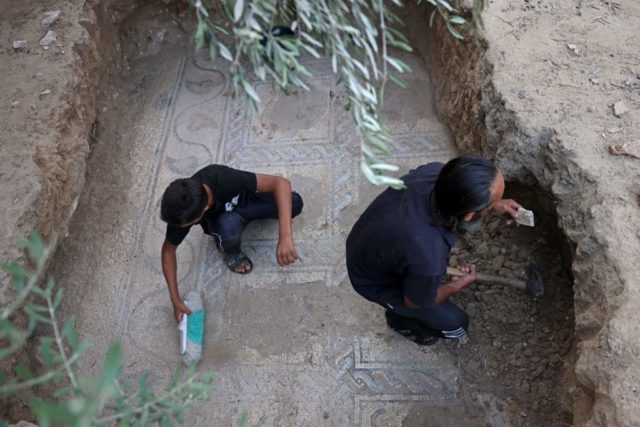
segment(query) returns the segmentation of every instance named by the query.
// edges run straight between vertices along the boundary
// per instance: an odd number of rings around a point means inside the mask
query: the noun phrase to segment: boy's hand
[[[191,314],[191,310],[188,307],[182,300],[177,300],[179,301],[172,302],[174,311],[174,315],[177,322],[181,322],[182,316],[186,314],[186,315]]]
[[[293,263],[298,259],[298,255],[295,249],[292,237],[286,237],[284,238],[280,238],[277,246],[276,253],[277,261],[280,266],[285,266]]]

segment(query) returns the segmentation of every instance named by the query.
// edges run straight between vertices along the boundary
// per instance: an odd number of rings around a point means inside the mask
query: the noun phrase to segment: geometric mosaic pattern
[[[177,68],[173,87],[167,89],[163,127],[156,149],[147,190],[148,200],[142,201],[134,246],[129,257],[128,276],[117,290],[118,298],[116,334],[124,341],[131,361],[126,372],[132,377],[142,370],[152,371],[152,385],[163,386],[178,361],[178,337],[159,258],[165,227],[158,217],[159,200],[168,183],[211,163],[221,163],[241,169],[286,176],[305,201],[304,213],[293,221],[294,238],[301,260],[285,269],[276,264],[277,221],[252,222],[243,235],[243,248],[253,261],[255,270],[247,276],[234,275],[225,268],[209,237],[195,227],[178,250],[178,282],[182,296],[191,288],[202,291],[207,312],[202,368],[219,371],[212,399],[190,415],[186,425],[233,425],[243,411],[249,415],[249,424],[276,426],[329,425],[387,426],[400,424],[424,410],[462,407],[456,373],[447,345],[425,350],[393,334],[385,326],[381,310],[354,294],[345,276],[344,243],[348,230],[365,206],[383,189],[368,185],[358,171],[358,139],[345,104],[346,97],[326,62],[309,60],[306,66],[314,72],[310,92],[284,95],[267,83],[254,83],[262,100],[257,111],[249,110],[242,102],[229,96],[229,75],[213,69],[207,58],[183,59]],[[394,137],[392,160],[405,170],[426,162],[447,159],[455,155],[445,129],[436,121],[428,76],[419,60],[409,55],[403,59],[414,67],[405,90],[389,83],[383,113]]]

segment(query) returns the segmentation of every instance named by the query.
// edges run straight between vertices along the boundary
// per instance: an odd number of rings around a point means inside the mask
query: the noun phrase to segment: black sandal
[[[232,254],[224,254],[224,260],[227,267],[233,272],[239,274],[246,274],[251,272],[253,268],[252,262],[247,255],[240,251]],[[236,270],[236,268],[245,262],[249,262],[249,269],[245,271],[241,272]]]

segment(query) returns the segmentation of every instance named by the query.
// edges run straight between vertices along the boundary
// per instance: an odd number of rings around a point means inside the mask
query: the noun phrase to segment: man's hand
[[[280,266],[285,266],[291,264],[296,261],[298,257],[293,241],[292,237],[280,237],[277,247],[276,252],[277,261]]]
[[[186,315],[191,314],[191,310],[188,307],[182,300],[177,300],[179,301],[172,302],[174,311],[174,315],[177,322],[181,322],[182,316],[186,314]]]
[[[474,265],[461,265],[457,267],[461,272],[467,273],[463,276],[451,276],[450,283],[454,285],[459,291],[471,285],[476,279],[476,269]]]
[[[502,199],[495,203],[492,209],[496,215],[502,215],[507,216],[512,219],[516,217],[517,211],[522,206],[514,200],[510,199]]]

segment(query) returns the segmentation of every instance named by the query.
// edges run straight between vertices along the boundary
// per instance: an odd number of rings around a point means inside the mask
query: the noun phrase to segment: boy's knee
[[[303,200],[299,193],[295,192],[292,192],[292,217],[294,217],[300,214],[303,208],[304,204]]]
[[[239,215],[231,212],[221,214],[217,222],[218,222],[217,226],[218,232],[224,239],[230,241],[234,241],[239,240],[242,232],[244,228],[244,219]]]

